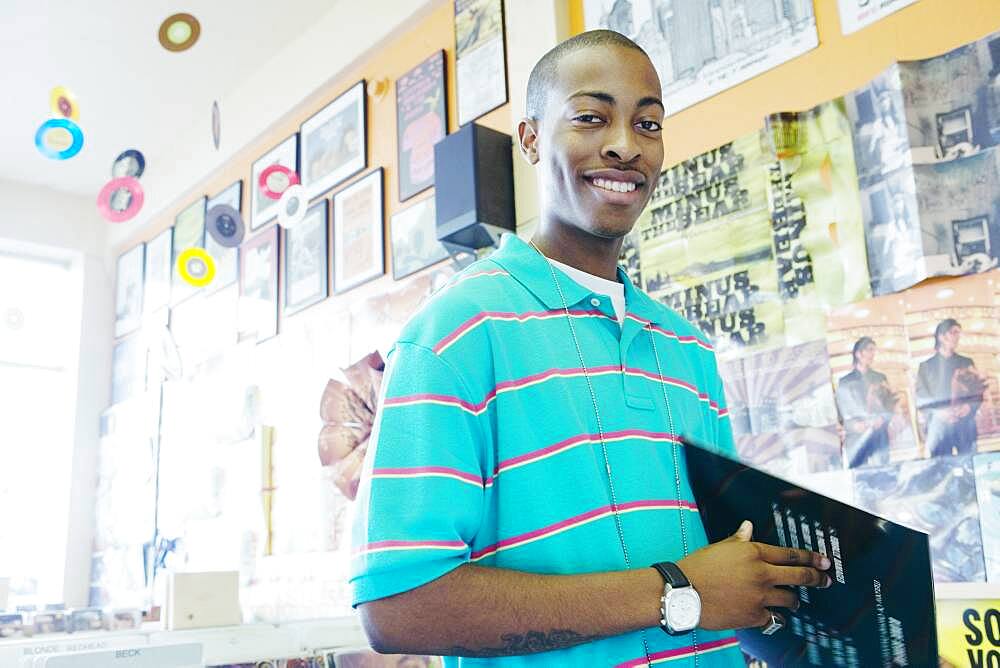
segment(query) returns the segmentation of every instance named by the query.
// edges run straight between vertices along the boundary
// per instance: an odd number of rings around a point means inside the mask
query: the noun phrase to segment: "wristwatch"
[[[661,599],[661,628],[670,635],[677,635],[686,633],[696,628],[700,620],[701,612],[701,601],[700,596],[684,575],[680,568],[673,562],[659,562],[652,565],[660,574],[665,582],[663,595]]]

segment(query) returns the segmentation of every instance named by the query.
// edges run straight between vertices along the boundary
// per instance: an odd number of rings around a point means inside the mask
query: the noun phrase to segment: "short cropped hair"
[[[528,78],[526,97],[526,116],[534,120],[541,119],[546,106],[548,93],[555,81],[559,64],[565,55],[587,48],[598,46],[615,46],[635,50],[641,53],[648,59],[648,54],[636,43],[621,33],[610,30],[601,29],[584,32],[562,42],[550,50],[535,64]]]

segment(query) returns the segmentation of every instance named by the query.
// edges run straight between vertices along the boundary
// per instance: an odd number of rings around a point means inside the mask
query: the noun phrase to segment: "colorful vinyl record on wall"
[[[62,86],[57,86],[50,92],[50,107],[53,114],[59,117],[67,118],[77,122],[79,119],[79,107],[76,99],[72,92]]]
[[[129,149],[122,152],[115,160],[112,167],[112,178],[116,178],[127,176],[138,179],[143,175],[145,167],[145,159],[143,154],[139,151],[135,149]]]
[[[200,23],[193,15],[185,13],[177,13],[164,20],[160,26],[158,36],[160,44],[166,49],[173,52],[185,51],[195,44],[200,35]]]
[[[82,149],[84,140],[82,131],[75,122],[67,118],[56,118],[48,120],[41,124],[35,135],[35,144],[38,150],[46,157],[56,160],[66,160],[76,155]]]
[[[144,192],[138,180],[130,176],[124,176],[110,180],[100,191],[97,202],[98,211],[108,222],[119,223],[132,219],[141,209],[144,202]]]
[[[220,146],[221,136],[221,116],[218,102],[213,100],[211,122],[213,143],[216,150],[218,150]]]
[[[230,248],[239,246],[243,241],[245,234],[245,226],[239,211],[228,205],[221,204],[213,206],[208,212],[206,219],[206,228],[209,234],[215,242],[222,246]]]
[[[278,164],[273,164],[264,169],[260,175],[258,184],[263,194],[267,197],[273,200],[280,200],[283,193],[290,187],[301,182],[297,173],[284,165]]]
[[[177,258],[177,269],[180,276],[185,282],[194,287],[199,288],[209,285],[215,277],[216,269],[214,260],[208,252],[201,248],[187,248]]]
[[[287,229],[292,229],[300,224],[304,218],[308,207],[307,194],[305,188],[299,184],[295,184],[288,187],[281,196],[278,207],[278,224]]]

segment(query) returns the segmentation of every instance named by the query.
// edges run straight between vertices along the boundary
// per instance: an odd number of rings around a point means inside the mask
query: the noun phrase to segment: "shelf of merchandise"
[[[145,646],[196,642],[203,644],[203,659],[206,666],[279,658],[307,656],[329,650],[365,647],[367,642],[356,616],[342,618],[301,621],[271,624],[257,623],[236,626],[168,631],[160,628],[158,623],[147,624],[140,630],[53,634],[28,638],[12,638],[0,640],[0,666],[20,666],[23,657],[72,651],[133,648]]]

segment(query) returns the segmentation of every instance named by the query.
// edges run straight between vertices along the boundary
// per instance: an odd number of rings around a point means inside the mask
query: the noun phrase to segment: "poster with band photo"
[[[115,308],[115,338],[120,337],[133,331],[139,327],[142,319],[143,299],[143,280],[145,244],[141,243],[118,257],[117,264],[116,301]]]
[[[334,241],[333,245],[334,259],[334,293],[341,293],[384,274],[384,245],[383,170],[379,168],[343,190],[335,194],[333,199]]]
[[[206,289],[206,293],[211,294],[238,281],[239,261],[239,249],[235,247],[227,247],[218,243],[210,233],[205,234],[205,249],[216,263],[216,275],[212,282]],[[243,183],[242,178],[229,186],[217,195],[209,199],[205,210],[210,212],[214,206],[225,205],[231,207],[242,215],[241,207]]]
[[[329,201],[323,198],[309,207],[302,221],[297,225],[284,231],[284,268],[283,279],[284,301],[284,315],[290,315],[296,313],[328,297],[328,221]]]
[[[301,181],[311,199],[332,188],[367,167],[366,82],[361,80],[303,123],[300,128],[301,146]]]
[[[503,0],[455,0],[455,43],[459,126],[463,125],[506,103],[508,99],[506,72],[504,14]]]
[[[293,172],[297,180],[299,171],[299,134],[295,133],[270,150],[252,164],[250,188],[251,216],[249,229],[252,233],[263,228],[265,224],[277,215],[277,204],[281,194],[292,182],[288,175]],[[273,165],[279,165],[285,169],[271,172],[268,176],[267,183],[262,186],[260,180],[266,169]],[[272,198],[267,192],[277,194],[279,198]]]
[[[177,261],[181,253],[191,248],[204,248],[206,204],[207,197],[202,196],[183,210],[176,217],[173,229],[172,252],[171,304],[174,305],[195,294],[199,289],[184,281],[179,272]]]
[[[425,189],[434,185],[434,145],[446,135],[448,126],[445,63],[444,51],[440,50],[398,79],[396,84],[398,181],[399,185],[399,201],[403,202]]]

